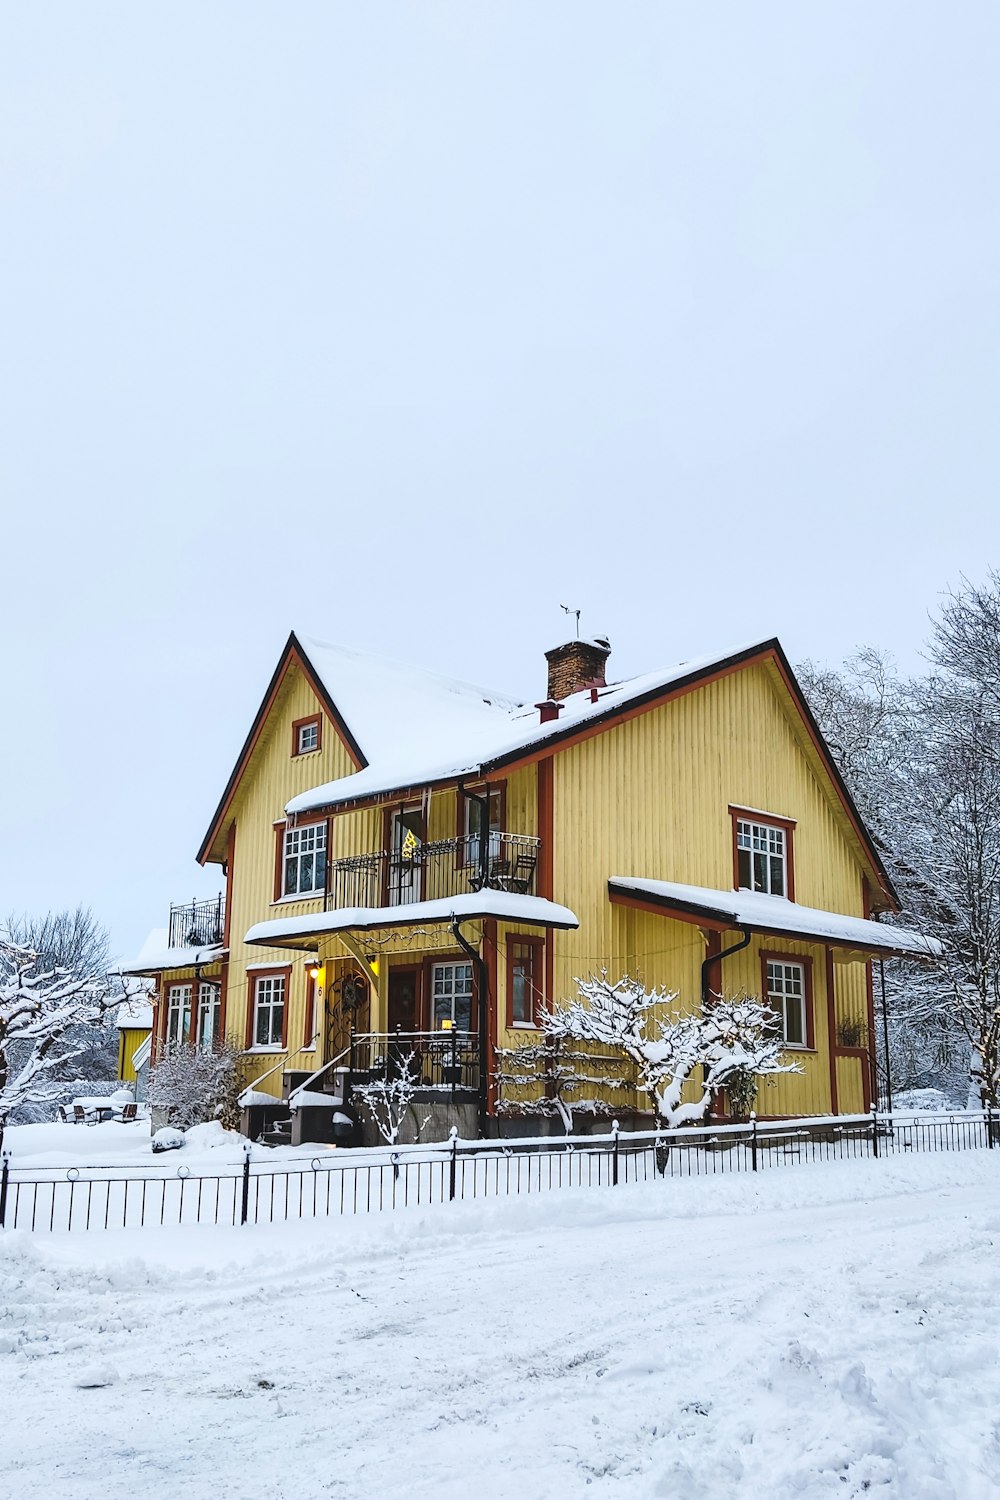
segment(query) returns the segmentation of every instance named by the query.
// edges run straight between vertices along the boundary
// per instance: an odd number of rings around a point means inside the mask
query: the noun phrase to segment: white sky
[[[582,607],[584,630],[609,632],[618,677],[777,631],[791,655],[838,660],[860,641],[879,641],[912,666],[941,588],[998,560],[997,75],[1000,11],[995,3],[815,3],[509,0],[402,3],[30,3],[0,13],[0,476],[4,705],[0,761],[0,912],[90,902],[128,956],[174,900],[217,887],[192,859],[290,626],[528,695],[544,686],[542,651],[567,633],[559,603]]]

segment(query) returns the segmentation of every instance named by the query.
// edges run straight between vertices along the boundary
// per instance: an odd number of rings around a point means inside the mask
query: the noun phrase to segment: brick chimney
[[[559,702],[586,688],[601,688],[605,686],[605,665],[611,649],[607,639],[598,638],[591,640],[574,640],[545,652],[548,668],[548,701]]]

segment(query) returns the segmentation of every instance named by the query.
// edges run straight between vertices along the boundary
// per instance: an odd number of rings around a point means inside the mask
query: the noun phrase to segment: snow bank
[[[0,1399],[19,1416],[6,1431],[3,1464],[22,1500],[96,1500],[148,1491],[151,1476],[167,1476],[175,1500],[237,1500],[252,1473],[254,1493],[353,1500],[463,1500],[471,1488],[485,1500],[863,1500],[995,1500],[1000,1361],[988,1316],[1000,1290],[997,1256],[998,1152],[829,1164],[763,1177],[676,1181],[447,1207],[386,1217],[245,1230],[0,1238]]]

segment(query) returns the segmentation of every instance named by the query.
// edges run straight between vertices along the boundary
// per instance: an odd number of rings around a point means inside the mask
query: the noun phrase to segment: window
[[[292,757],[318,751],[321,747],[321,716],[317,715],[308,718],[294,721],[292,728]]]
[[[460,852],[462,857],[460,863],[473,868],[478,866],[480,858],[480,839],[483,811],[481,803],[462,797],[464,804],[464,827],[459,830],[464,839]],[[501,842],[499,836],[503,829],[504,813],[504,789],[498,786],[489,788],[487,794],[485,788],[477,788],[479,795],[488,794],[489,828],[489,853],[491,861],[495,860],[501,852]]]
[[[325,890],[326,871],[327,826],[324,821],[284,830],[283,874],[282,895],[305,895],[320,894]]]
[[[783,1039],[788,1047],[808,1048],[812,1046],[810,1009],[806,967],[804,963],[765,958],[765,979],[766,1001],[781,1017]]]
[[[170,985],[168,991],[167,1026],[167,1034],[166,1038],[168,1045],[186,1045],[191,1039],[192,999],[193,987],[191,983]]]
[[[198,1035],[199,1045],[202,1051],[211,1052],[220,1040],[219,1030],[221,1015],[221,989],[219,985],[203,981],[199,984],[199,1014]]]
[[[789,895],[788,864],[788,835],[786,827],[754,821],[738,816],[735,821],[736,869],[737,888],[780,896]]]
[[[542,992],[542,970],[543,944],[536,939],[510,937],[507,943],[508,967],[508,1002],[509,1024],[513,1026],[535,1026]]]
[[[434,1030],[441,1029],[443,1021],[450,1021],[457,1030],[471,1031],[473,983],[473,965],[467,962],[443,963],[434,963],[431,967],[432,1013]]]
[[[254,982],[254,1012],[253,1045],[258,1048],[280,1048],[284,1046],[285,999],[286,980],[284,975],[258,975]]]

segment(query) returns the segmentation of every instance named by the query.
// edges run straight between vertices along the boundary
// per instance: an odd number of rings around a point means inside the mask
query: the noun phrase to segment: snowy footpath
[[[371,1219],[341,1219],[244,1230],[207,1228],[66,1235],[0,1234],[0,1401],[4,1415],[0,1493],[24,1500],[125,1500],[141,1494],[160,1500],[368,1500],[574,1500],[575,1496],[670,1500],[782,1500],[864,1496],[911,1500],[995,1500],[1000,1494],[1000,1359],[996,1329],[1000,1271],[1000,1151],[825,1164],[765,1175],[574,1190],[515,1200],[448,1204]]]

